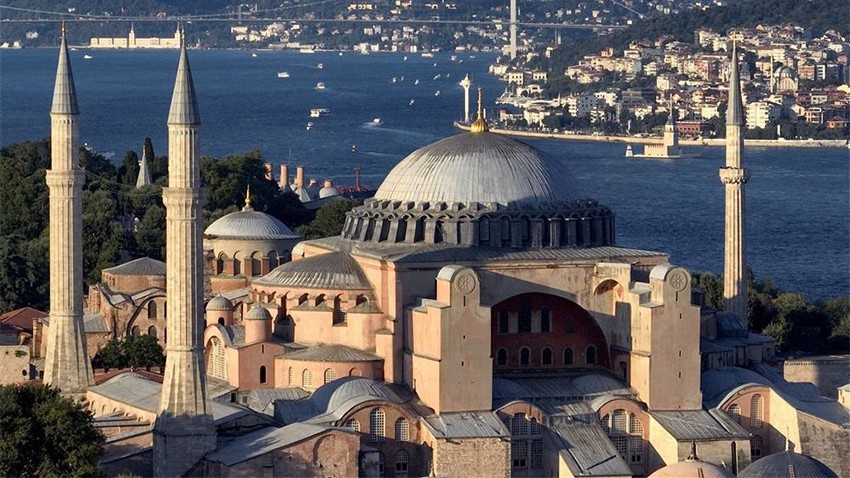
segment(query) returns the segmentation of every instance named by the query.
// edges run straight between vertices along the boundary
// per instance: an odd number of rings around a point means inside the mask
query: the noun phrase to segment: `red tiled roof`
[[[33,319],[48,317],[48,313],[29,307],[26,307],[0,314],[0,323],[14,326],[32,334],[33,327],[32,324]]]
[[[131,369],[127,368],[123,369],[113,369],[108,372],[99,372],[96,369],[94,376],[95,385],[99,385],[123,373],[134,373],[147,379],[159,383],[163,383],[163,375],[155,372],[147,371],[142,368]]]

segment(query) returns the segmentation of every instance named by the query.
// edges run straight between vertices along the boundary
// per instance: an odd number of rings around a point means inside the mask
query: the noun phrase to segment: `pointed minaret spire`
[[[167,320],[168,336],[166,362],[159,408],[154,430],[153,451],[153,476],[182,476],[208,452],[215,448],[216,438],[211,405],[207,392],[203,345],[204,291],[202,239],[204,194],[201,188],[200,171],[200,122],[188,57],[184,41],[181,47],[178,69],[168,121],[169,156],[168,187],[163,189],[163,202],[166,208],[167,298]]]
[[[724,270],[724,290],[725,310],[746,321],[748,312],[747,305],[747,267],[745,253],[745,195],[744,186],[749,179],[749,172],[742,167],[744,140],[744,114],[737,60],[737,48],[733,39],[726,126],[726,164],[719,172],[721,180],[725,185],[725,247]]]
[[[482,94],[482,90],[479,86],[478,91],[478,108],[477,113],[478,117],[472,124],[470,130],[472,133],[486,132],[489,130],[488,126],[484,118],[483,107]]]
[[[51,169],[46,172],[46,182],[49,188],[49,258],[50,280],[50,319],[47,334],[47,349],[45,361],[44,383],[58,387],[63,393],[79,396],[85,394],[87,387],[93,385],[91,362],[87,353],[83,319],[83,306],[82,201],[83,171],[78,167],[79,135],[79,111],[66,41],[65,28],[63,23],[53,102],[51,110]]]
[[[148,148],[149,139],[147,137],[143,146],[142,155],[139,161],[139,171],[137,179],[136,188],[152,185],[152,181],[149,166],[151,161],[153,160],[152,153]]]

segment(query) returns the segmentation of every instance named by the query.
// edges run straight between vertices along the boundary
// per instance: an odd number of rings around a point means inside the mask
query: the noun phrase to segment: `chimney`
[[[299,165],[296,169],[296,175],[295,184],[296,188],[300,188],[304,186],[304,167]]]
[[[265,178],[268,180],[274,180],[273,172],[271,163],[266,163],[264,164],[265,174]]]
[[[308,187],[309,188],[315,187],[318,183],[319,182],[315,179],[310,179]]]
[[[280,188],[284,188],[289,185],[288,165],[284,164],[280,164],[280,179],[279,184]]]
[[[325,180],[323,184],[324,189],[325,188],[329,188],[333,187],[333,181],[331,180]]]

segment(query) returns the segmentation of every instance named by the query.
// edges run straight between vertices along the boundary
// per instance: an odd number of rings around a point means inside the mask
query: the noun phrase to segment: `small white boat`
[[[410,106],[414,105],[415,101],[415,99],[411,99],[409,103],[409,107]]]
[[[91,55],[85,54],[83,57],[83,58],[89,60],[87,59],[92,59],[93,57]]]
[[[326,116],[329,114],[330,110],[327,108],[314,108],[310,110],[310,117],[316,118]]]
[[[440,96],[440,90],[436,90],[434,97],[435,96]]]
[[[252,53],[251,57],[252,56],[254,58],[256,58],[258,56],[257,53]]]
[[[313,48],[305,47],[299,49],[299,53],[307,54],[311,54],[315,53],[315,50]]]
[[[432,58],[434,56],[433,53],[427,52],[425,52],[420,55],[424,58]]]
[[[407,55],[406,57],[405,55],[403,58],[403,61],[407,61],[408,59]]]
[[[317,69],[322,69],[324,68],[324,64],[322,63],[318,63],[317,65]]]
[[[434,76],[433,80],[437,80],[441,78],[441,74],[438,74]]]
[[[280,78],[289,78],[290,76],[290,74],[289,73],[285,71],[282,71],[277,73],[277,77]]]
[[[436,67],[437,67],[437,63],[435,63],[431,66]]]
[[[397,84],[397,79],[398,78],[394,77],[391,79],[391,83],[395,84],[396,82]]]
[[[457,60],[457,56],[455,55],[451,55],[450,59],[451,61],[455,61]]]
[[[319,90],[322,90],[326,88],[326,86],[324,82],[318,82],[315,88]]]
[[[403,82],[405,79],[404,75],[403,77],[402,75],[399,80],[401,82]]]
[[[344,53],[340,52],[339,51],[338,56],[343,56],[343,54]]]
[[[312,127],[313,126],[313,122],[307,122],[306,129],[307,130],[309,131]]]
[[[414,83],[414,85],[418,85],[419,84],[419,80],[417,78]]]
[[[382,120],[379,118],[377,117],[372,120],[372,123],[376,125],[380,125],[382,124]]]

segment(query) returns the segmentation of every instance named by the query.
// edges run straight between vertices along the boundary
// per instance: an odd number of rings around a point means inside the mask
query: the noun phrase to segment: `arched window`
[[[597,351],[595,346],[591,344],[587,347],[586,352],[586,364],[595,364],[597,360],[596,353]]]
[[[752,428],[761,428],[763,423],[763,397],[759,394],[755,394],[751,400],[751,419],[750,423]]]
[[[356,368],[352,368],[349,372],[349,376],[362,376],[362,372],[359,368],[355,367]]]
[[[360,432],[361,429],[359,421],[353,418],[351,418],[346,421],[344,426],[348,428],[350,428],[356,432]]]
[[[308,301],[308,295],[307,293],[303,293],[298,299],[298,305],[301,305]]]
[[[402,417],[395,421],[395,439],[399,441],[410,441],[410,422],[407,421],[407,419]]]
[[[507,366],[508,358],[508,353],[506,349],[504,348],[499,348],[497,352],[497,366]]]
[[[550,332],[551,328],[551,316],[549,308],[544,308],[540,310],[541,326],[541,332]]]
[[[341,296],[337,295],[339,296],[334,297],[333,306],[333,317],[332,321],[333,325],[342,324],[346,323],[346,313],[342,310],[341,303]]]
[[[740,424],[740,419],[741,413],[740,406],[736,404],[733,404],[729,407],[727,412],[732,420]]]
[[[134,337],[139,337],[140,335],[140,328],[137,326],[133,326],[131,330],[131,335]]]
[[[762,440],[761,436],[757,435],[753,435],[751,439],[751,456],[753,461],[761,457],[762,453],[763,440]]]
[[[564,349],[564,355],[563,362],[564,360],[564,365],[573,365],[574,363],[574,352],[572,348],[568,347]]]
[[[498,334],[505,334],[509,333],[509,314],[507,310],[502,310],[499,312],[498,323]]]
[[[326,296],[324,295],[326,294],[320,294],[315,298],[314,305],[317,306],[324,304]]]
[[[241,268],[242,263],[241,260],[234,255],[233,266],[233,274],[236,275],[241,275],[242,271],[242,266]]]
[[[385,414],[383,410],[379,408],[375,408],[370,411],[370,438],[372,442],[383,442],[385,435]]]
[[[334,370],[329,368],[324,371],[324,384],[330,383],[332,381],[336,379],[336,374]]]
[[[152,337],[155,338],[157,337],[157,330],[155,326],[150,326],[148,329],[147,334]]]
[[[218,324],[223,326],[225,325],[225,321],[224,317],[219,317],[217,323],[218,321]]]
[[[600,424],[605,432],[609,437],[622,458],[632,465],[638,465],[643,463],[643,427],[636,415],[628,413],[623,409],[618,409],[611,414],[607,414],[601,418]]]
[[[552,349],[548,347],[544,347],[542,351],[541,356],[542,365],[552,365],[553,360],[552,357]]]
[[[409,456],[408,452],[404,450],[400,450],[396,455],[395,460],[395,475],[398,477],[403,477],[407,476],[408,472],[408,466]]]
[[[265,366],[261,366],[259,370],[259,379],[261,384],[265,384],[267,380],[266,372],[266,368]]]
[[[156,319],[157,317],[157,304],[152,299],[148,304],[147,311],[149,320],[150,319]]]
[[[528,434],[528,420],[524,413],[516,413],[511,420],[511,426],[510,430],[512,435],[523,436]]]
[[[529,365],[531,358],[530,360],[531,353],[529,348],[527,347],[522,347],[520,350],[520,361],[519,359],[520,365]]]
[[[304,369],[302,373],[302,386],[308,387],[312,387],[313,383],[313,379],[311,370],[307,369]]]
[[[295,380],[294,371],[292,367],[288,367],[288,385],[293,386],[295,386]]]
[[[223,344],[218,337],[212,337],[210,340],[210,354],[209,373],[214,377],[226,380],[227,378],[225,356],[225,352]]]
[[[518,319],[518,333],[527,333],[531,332],[531,303],[526,299],[524,299],[519,302]]]
[[[261,256],[255,252],[251,257],[251,276],[257,276],[262,275],[262,263]]]

